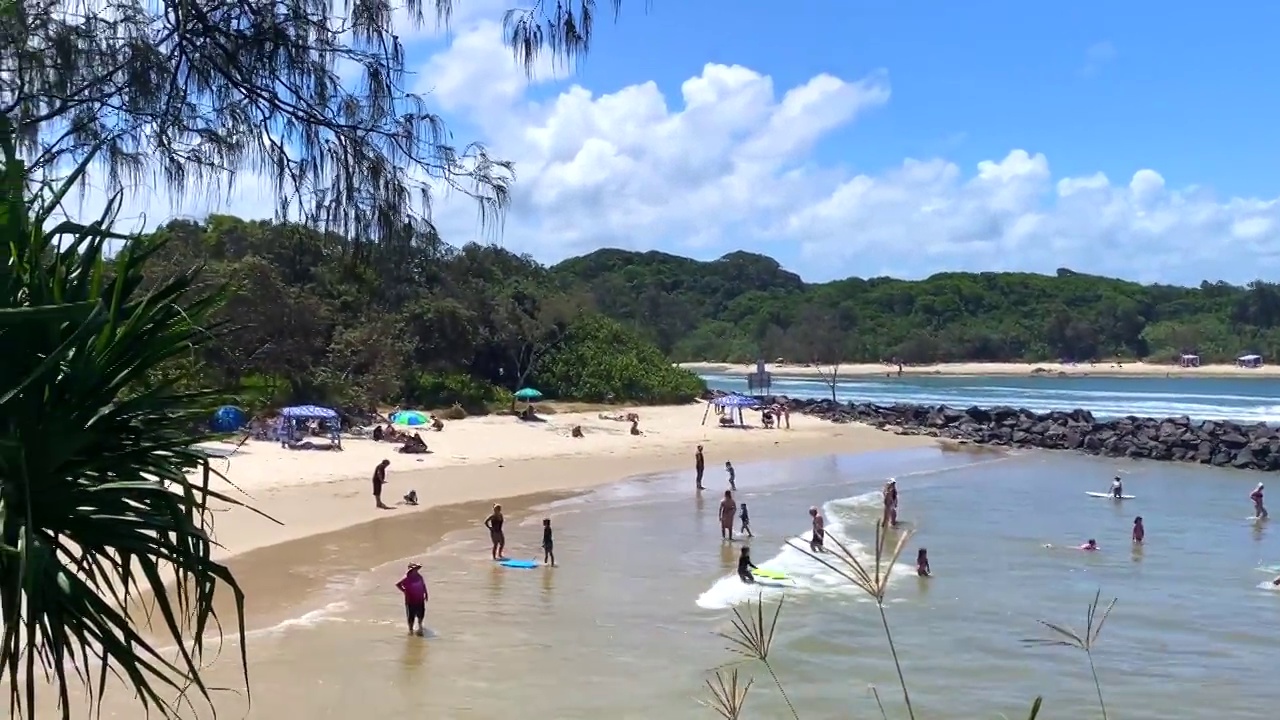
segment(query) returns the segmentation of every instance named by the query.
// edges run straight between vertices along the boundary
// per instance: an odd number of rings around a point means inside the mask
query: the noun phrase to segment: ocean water
[[[787,544],[803,537],[810,505],[822,505],[832,533],[869,561],[882,483],[895,476],[901,489],[901,518],[914,533],[890,587],[886,611],[919,717],[946,720],[1024,716],[1034,695],[1045,695],[1044,719],[1096,717],[1096,698],[1084,653],[1073,649],[1025,647],[1022,639],[1046,636],[1041,619],[1080,628],[1095,592],[1119,599],[1094,652],[1111,716],[1131,720],[1259,716],[1275,699],[1274,668],[1280,666],[1280,593],[1267,589],[1280,561],[1275,527],[1251,522],[1248,496],[1257,475],[1192,466],[1107,460],[1065,453],[959,453],[929,449],[741,465],[738,500],[750,506],[755,537],[749,541],[757,565],[787,572],[792,582],[753,588],[732,577],[739,544],[721,542],[715,512],[724,479],[712,476],[706,493],[693,492],[691,472],[641,477],[509,517],[509,556],[537,559],[542,517],[555,523],[559,568],[505,569],[490,562],[483,528],[456,531],[431,548],[387,547],[387,562],[354,574],[337,573],[326,591],[300,600],[295,619],[254,633],[250,646],[255,694],[247,717],[380,718],[710,718],[705,683],[713,670],[735,659],[718,633],[729,631],[733,611],[756,599],[784,604],[770,660],[802,718],[879,717],[869,687],[877,686],[893,718],[905,717],[875,603]],[[408,557],[422,560],[431,589],[427,639],[407,636],[395,584]],[[763,667],[746,663],[741,669],[757,679],[747,702],[749,718],[789,717]],[[1118,471],[1136,499],[1118,503],[1084,495],[1104,488]],[[908,567],[917,547],[928,546],[935,577],[920,580]],[[1135,549],[1128,539],[1133,518],[1146,518],[1147,544]],[[1070,549],[1092,536],[1103,549],[1095,554]]]
[[[1040,412],[1084,407],[1103,418],[1130,415],[1158,417],[1185,415],[1201,419],[1228,419],[1243,422],[1280,422],[1280,383],[1268,378],[1144,377],[1140,378],[1029,376],[1017,377],[861,377],[840,379],[836,387],[838,400],[887,404],[899,402],[965,407],[973,405],[1023,407]],[[792,397],[830,397],[830,389],[820,378],[790,378],[774,375],[772,393]],[[741,375],[712,374],[703,376],[712,389],[746,393],[747,384]]]

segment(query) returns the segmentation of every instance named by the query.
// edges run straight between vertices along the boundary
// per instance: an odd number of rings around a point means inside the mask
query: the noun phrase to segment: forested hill
[[[896,356],[911,363],[975,360],[990,361],[1140,357],[1169,362],[1182,352],[1197,352],[1207,361],[1224,361],[1248,352],[1280,357],[1280,285],[1258,282],[1245,287],[1207,281],[1194,288],[1139,283],[1060,270],[1053,276],[1025,273],[942,273],[921,281],[855,278],[809,285],[768,257],[738,251],[713,261],[699,261],[658,252],[639,253],[608,249],[564,261],[551,269],[564,282],[585,287],[598,309],[650,338],[674,361],[740,361],[780,357],[801,361],[836,357],[869,362]]]

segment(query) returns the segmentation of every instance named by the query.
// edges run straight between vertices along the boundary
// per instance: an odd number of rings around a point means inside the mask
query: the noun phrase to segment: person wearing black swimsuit
[[[503,529],[504,519],[500,503],[493,506],[493,511],[484,522],[485,527],[489,530],[492,544],[491,554],[493,560],[499,560],[504,559],[505,541],[505,537]]]
[[[755,579],[751,571],[757,567],[752,563],[749,553],[749,547],[743,546],[741,550],[737,568],[739,578],[745,583],[755,583]]]

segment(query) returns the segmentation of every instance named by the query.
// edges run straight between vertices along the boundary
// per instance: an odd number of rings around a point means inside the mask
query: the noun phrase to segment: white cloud
[[[615,89],[547,84],[556,79],[550,63],[538,66],[532,85],[503,45],[498,23],[481,19],[458,29],[449,45],[423,63],[418,80],[462,140],[469,140],[467,125],[499,156],[516,161],[518,179],[501,242],[549,262],[604,246],[665,250],[710,258],[740,248],[780,256],[789,267],[812,279],[887,274],[918,277],[945,270],[1028,270],[1051,272],[1058,267],[1141,279],[1193,283],[1205,278],[1242,282],[1280,272],[1280,199],[1218,198],[1204,187],[1171,188],[1155,170],[1138,169],[1124,182],[1099,174],[1055,178],[1048,157],[1016,148],[1003,157],[965,168],[942,158],[907,159],[887,170],[856,174],[823,141],[890,99],[889,75],[877,72],[855,81],[822,74],[792,88],[778,88],[768,76],[743,66],[711,64],[666,94],[652,81]],[[479,237],[474,204],[455,195],[438,205],[436,219],[445,237],[456,244]],[[273,205],[250,190],[228,212],[269,217]],[[149,203],[151,218],[165,202],[158,197]]]

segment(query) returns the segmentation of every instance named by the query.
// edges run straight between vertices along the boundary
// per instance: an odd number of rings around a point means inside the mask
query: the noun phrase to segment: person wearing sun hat
[[[1255,519],[1262,520],[1268,518],[1268,513],[1264,505],[1264,484],[1260,482],[1255,489],[1250,495],[1250,499],[1254,502]]]
[[[415,562],[409,562],[405,576],[396,584],[396,588],[402,592],[404,596],[406,618],[410,634],[423,635],[423,621],[425,617],[425,606],[429,596],[426,583],[420,572],[422,566]]]

